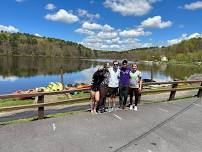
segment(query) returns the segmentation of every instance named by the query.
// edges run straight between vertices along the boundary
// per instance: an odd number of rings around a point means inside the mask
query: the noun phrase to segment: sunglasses
[[[114,66],[118,66],[118,64],[114,64]]]

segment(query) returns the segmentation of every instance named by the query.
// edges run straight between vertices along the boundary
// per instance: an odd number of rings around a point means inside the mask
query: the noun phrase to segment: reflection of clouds
[[[168,64],[161,64],[160,67],[160,71],[166,71]]]
[[[9,81],[13,82],[17,80],[19,78],[14,76],[6,77],[0,76],[0,81]]]
[[[156,73],[155,73],[153,77],[154,80],[158,82],[159,81],[173,81],[173,80],[170,76],[166,76],[162,73],[158,73],[160,72]]]
[[[156,72],[154,73],[153,74],[153,80],[158,81],[156,82],[163,81],[172,81],[173,79],[169,76],[167,76],[161,72]],[[142,78],[145,79],[150,79],[151,77],[151,71],[141,71],[142,73]]]
[[[94,73],[100,66],[98,65],[94,67],[93,65],[91,68],[80,71],[81,76],[82,77],[74,82],[78,83],[85,83],[90,84],[92,81],[92,77]]]

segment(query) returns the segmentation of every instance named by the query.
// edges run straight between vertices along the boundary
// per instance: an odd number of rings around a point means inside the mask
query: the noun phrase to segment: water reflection
[[[101,61],[74,59],[47,58],[33,57],[6,57],[0,56],[0,94],[9,93],[13,92],[17,90],[27,89],[39,87],[43,86],[47,86],[49,82],[55,82],[60,81],[60,67],[62,67],[64,72],[64,84],[85,83],[90,83],[91,81],[92,74],[96,71],[98,66],[104,61],[102,59]],[[151,79],[151,71],[153,71],[153,79],[159,81],[164,81],[176,79],[185,79],[195,73],[201,73],[202,68],[198,66],[192,66],[178,65],[151,63],[139,63],[139,68],[142,72],[143,78],[146,79]]]
[[[73,59],[63,59],[57,58],[29,57],[5,57],[1,56],[0,59],[0,72],[1,76],[6,77],[12,76],[23,77],[27,77],[39,75],[46,75],[59,74],[60,72],[60,67],[63,67],[64,71],[69,73],[72,72],[80,71],[84,69],[90,68],[92,65],[92,63],[96,64],[97,62],[93,61],[95,62],[85,60]]]

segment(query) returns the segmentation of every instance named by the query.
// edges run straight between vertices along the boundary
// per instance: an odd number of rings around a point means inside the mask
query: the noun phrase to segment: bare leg
[[[96,100],[95,98],[96,92],[93,92],[93,90],[90,94],[90,99],[91,97],[90,101],[91,109],[91,113],[94,113],[94,111]]]
[[[96,100],[94,103],[94,107],[93,111],[96,115],[97,113],[96,108],[98,103]]]
[[[108,110],[109,110],[111,106],[112,99],[113,98],[109,97],[108,102],[109,102],[108,105]]]
[[[98,103],[100,99],[100,94],[98,90],[96,93],[95,91],[95,101],[93,110],[95,114],[96,113],[97,115],[97,111],[96,111]]]
[[[114,96],[112,99],[113,107],[114,111],[116,107],[115,98]]]

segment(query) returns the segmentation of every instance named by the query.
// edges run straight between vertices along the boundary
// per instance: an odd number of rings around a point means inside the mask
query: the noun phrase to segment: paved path
[[[202,146],[202,98],[191,98],[178,101],[142,105],[138,107],[138,111],[119,111],[95,115],[85,112],[76,115],[64,117],[19,124],[4,126],[0,126],[0,152],[78,152],[117,152],[121,151],[126,152],[201,152]]]

